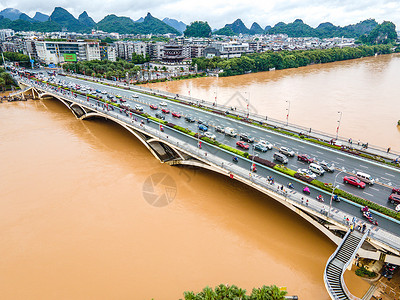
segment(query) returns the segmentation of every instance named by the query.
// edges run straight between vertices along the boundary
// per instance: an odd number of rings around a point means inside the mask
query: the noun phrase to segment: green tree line
[[[392,45],[375,45],[371,46],[364,45],[352,48],[350,47],[342,48],[318,49],[308,50],[284,51],[277,52],[269,51],[261,53],[254,53],[242,56],[238,58],[233,58],[229,59],[217,57],[210,58],[193,58],[192,65],[197,64],[198,70],[211,70],[215,69],[224,70],[219,76],[227,76],[238,75],[250,72],[259,72],[274,69],[278,70],[282,69],[293,68],[315,64],[332,62],[371,56],[377,54],[387,54],[392,53]]]
[[[11,86],[12,85],[16,85],[11,75],[4,70],[4,68],[0,68],[0,88],[2,92],[5,90],[9,89]]]
[[[119,59],[115,62],[107,60],[80,61],[76,63],[67,63],[63,65],[63,70],[67,71],[90,76],[101,77],[105,77],[112,80],[114,76],[120,78],[126,77],[126,72],[130,76],[136,75],[137,72],[140,71],[140,67],[135,65],[136,64],[132,63]]]

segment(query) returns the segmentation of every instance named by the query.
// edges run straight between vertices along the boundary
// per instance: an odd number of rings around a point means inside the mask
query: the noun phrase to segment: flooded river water
[[[336,248],[328,239],[301,218],[267,197],[222,176],[206,171],[172,167],[158,162],[139,141],[116,125],[101,120],[81,121],[76,119],[66,107],[54,100],[47,100],[0,104],[0,299],[180,299],[186,290],[200,291],[204,287],[222,283],[235,284],[248,290],[263,285],[274,284],[287,287],[289,294],[299,295],[299,299],[329,299],[323,283],[323,271],[327,260]],[[250,91],[250,100],[261,112],[283,120],[285,99],[291,99],[291,121],[329,131],[334,131],[338,107],[343,111],[343,134],[361,138],[365,136],[372,142],[399,148],[398,132],[393,122],[400,118],[392,107],[397,107],[392,75],[400,72],[399,56],[386,56],[292,70],[254,74],[231,78],[206,78],[198,80],[169,83],[168,90],[182,92],[189,86],[194,97],[207,98],[218,85],[218,99],[228,99],[234,91]],[[149,185],[154,185],[154,194],[170,193],[176,196],[166,207],[154,207],[144,200],[143,189],[148,191]],[[346,282],[352,292],[360,297],[369,285],[351,273],[347,273]],[[156,183],[157,174],[173,183],[170,190],[165,191]],[[360,78],[344,76],[350,68],[360,73]]]

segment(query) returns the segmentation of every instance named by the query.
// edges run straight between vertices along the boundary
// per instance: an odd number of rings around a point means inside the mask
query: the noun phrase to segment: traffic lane
[[[335,154],[329,151],[321,152],[322,149],[316,148],[316,146],[302,143],[298,141],[289,140],[291,144],[296,143],[298,148],[302,148],[306,151],[303,152],[319,160],[334,161],[334,159],[339,160],[336,154],[331,157],[325,157],[320,158],[320,155]],[[221,122],[221,125],[226,126],[232,126],[236,125],[236,127],[245,132],[255,135],[259,135],[264,133],[264,131],[258,128],[254,129],[246,124],[237,124],[232,125],[232,122],[229,122],[225,119],[221,118],[226,122]],[[193,108],[179,106],[173,103],[174,102],[169,102],[171,109],[178,112],[180,108],[182,114],[187,115],[196,112],[195,115],[197,118],[201,118],[201,116],[205,114],[197,110],[193,110]],[[275,135],[268,135],[270,142],[275,143],[276,146],[285,145],[289,144],[288,140],[282,140],[282,137]],[[354,162],[351,164],[352,159],[348,159],[346,156],[347,159],[343,159],[343,165],[350,169],[357,170],[357,166],[361,164]],[[160,104],[156,102],[162,101],[162,99],[155,99],[146,95],[142,95],[138,97],[143,101],[149,101],[146,102],[158,105]],[[122,89],[118,89],[121,95],[128,97],[133,93]],[[101,86],[109,91],[113,91],[117,88],[110,88],[107,86]],[[384,173],[387,177],[395,175],[389,173],[390,171]],[[378,170],[383,169],[374,165],[373,166]],[[278,145],[277,139],[279,138],[280,143]],[[76,84],[81,80],[75,80]],[[127,100],[133,103],[135,100]],[[369,168],[367,166],[361,165],[365,168]],[[296,149],[296,146],[291,146]],[[87,83],[84,80],[83,83]],[[302,153],[299,150],[298,153]]]

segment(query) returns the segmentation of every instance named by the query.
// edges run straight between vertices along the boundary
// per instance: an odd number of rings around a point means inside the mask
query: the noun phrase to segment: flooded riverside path
[[[250,104],[253,112],[286,122],[288,105],[286,101],[290,101],[289,122],[335,135],[339,117],[338,110],[343,113],[339,130],[339,135],[386,148],[390,147],[394,150],[400,151],[400,127],[395,126],[400,118],[399,111],[400,105],[398,99],[398,78],[400,78],[400,54],[393,54],[310,66],[298,68],[218,78],[210,77],[145,85],[152,88],[163,90],[214,102],[216,96],[218,104],[237,105],[235,93],[239,92],[246,99],[250,99]],[[245,103],[241,104],[245,108]]]
[[[55,100],[47,99],[39,101],[0,103],[0,299],[181,299],[185,290],[199,291],[206,286],[214,286],[221,283],[235,284],[250,291],[254,287],[272,284],[286,286],[290,294],[298,295],[300,299],[329,299],[322,280],[325,263],[336,247],[311,225],[273,200],[225,177],[208,171],[173,167],[159,163],[140,142],[121,128],[109,122],[98,120],[80,121],[62,104]],[[171,177],[176,185],[176,195],[169,205],[161,208],[152,206],[144,200],[143,188],[149,177],[158,173]],[[369,285],[349,272],[346,282],[353,293],[360,297]],[[154,194],[167,192],[156,185]]]

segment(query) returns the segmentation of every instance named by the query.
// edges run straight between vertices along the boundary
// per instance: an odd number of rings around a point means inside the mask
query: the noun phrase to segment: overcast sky
[[[37,10],[50,15],[55,6],[62,6],[76,17],[85,9],[96,22],[109,14],[113,14],[130,17],[135,20],[146,15],[148,11],[154,16],[160,19],[167,17],[176,19],[188,24],[193,21],[198,20],[208,21],[212,28],[219,28],[240,18],[248,28],[254,21],[259,23],[263,28],[267,25],[275,25],[278,21],[291,22],[298,18],[302,19],[306,23],[314,27],[318,26],[322,22],[331,22],[336,25],[342,26],[359,22],[368,18],[375,18],[379,23],[385,20],[393,21],[397,25],[396,29],[400,31],[400,0],[251,0],[135,0],[97,0],[92,1],[72,0],[58,0],[54,1],[44,0],[0,0],[0,10],[7,8],[16,8],[32,17]]]

